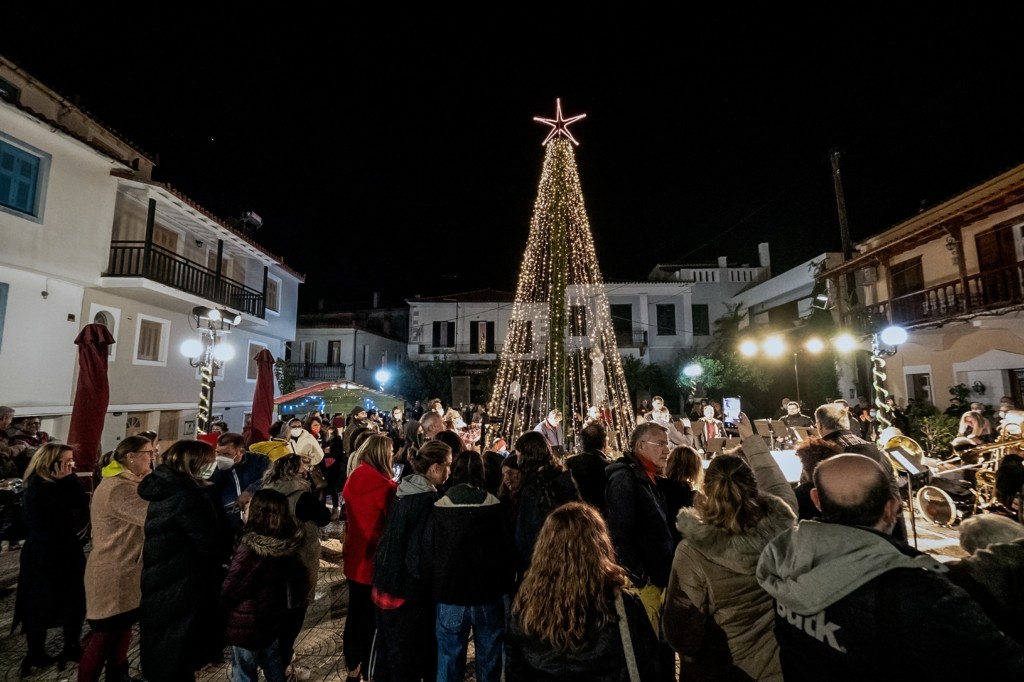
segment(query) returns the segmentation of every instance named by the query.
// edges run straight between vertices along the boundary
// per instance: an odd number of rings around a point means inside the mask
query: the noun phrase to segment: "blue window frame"
[[[37,215],[41,162],[39,157],[0,139],[0,206],[33,216]]]

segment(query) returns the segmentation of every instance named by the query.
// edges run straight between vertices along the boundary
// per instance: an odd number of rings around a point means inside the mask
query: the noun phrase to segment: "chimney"
[[[323,311],[325,306],[325,299],[321,298],[319,300],[318,298],[318,303],[317,307],[319,311]]]
[[[718,257],[718,267],[723,268],[724,268],[728,267],[727,258],[726,256],[722,256]]]
[[[765,242],[758,245],[759,262],[760,266],[768,269],[768,275],[770,276],[771,271],[770,269],[771,265],[770,258],[769,243]]]
[[[379,302],[380,298],[379,292],[374,291],[372,298],[372,308],[376,310],[379,306]]]

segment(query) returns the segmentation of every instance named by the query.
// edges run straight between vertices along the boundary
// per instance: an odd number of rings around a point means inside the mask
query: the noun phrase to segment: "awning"
[[[280,415],[302,415],[315,409],[325,413],[341,413],[346,414],[357,405],[367,409],[375,409],[387,412],[397,406],[404,407],[404,398],[372,389],[350,381],[333,381],[318,383],[276,398],[274,402]]]

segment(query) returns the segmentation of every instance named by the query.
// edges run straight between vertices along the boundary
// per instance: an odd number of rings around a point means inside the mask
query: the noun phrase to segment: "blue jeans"
[[[278,642],[276,641],[264,649],[255,651],[232,645],[232,673],[231,682],[258,682],[257,668],[262,668],[267,682],[285,682],[285,666],[280,656]]]
[[[501,682],[503,642],[505,628],[505,612],[504,599],[500,599],[491,604],[476,606],[467,606],[444,604],[437,604],[436,634],[438,651],[437,682],[460,682],[464,680],[470,629],[472,627],[475,645],[476,679],[480,682]]]

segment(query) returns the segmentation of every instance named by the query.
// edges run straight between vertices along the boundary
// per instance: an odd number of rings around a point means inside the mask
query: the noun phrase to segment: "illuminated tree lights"
[[[501,357],[490,408],[496,433],[505,439],[513,439],[545,418],[550,409],[561,410],[566,434],[575,436],[579,425],[573,415],[586,416],[589,406],[598,406],[607,421],[610,446],[622,450],[635,421],[611,319],[610,312],[582,194],[572,145],[577,143],[565,127],[584,115],[563,119],[560,101],[556,101],[556,119],[534,119],[553,127],[545,141],[546,150],[540,182],[518,280],[507,342]]]

